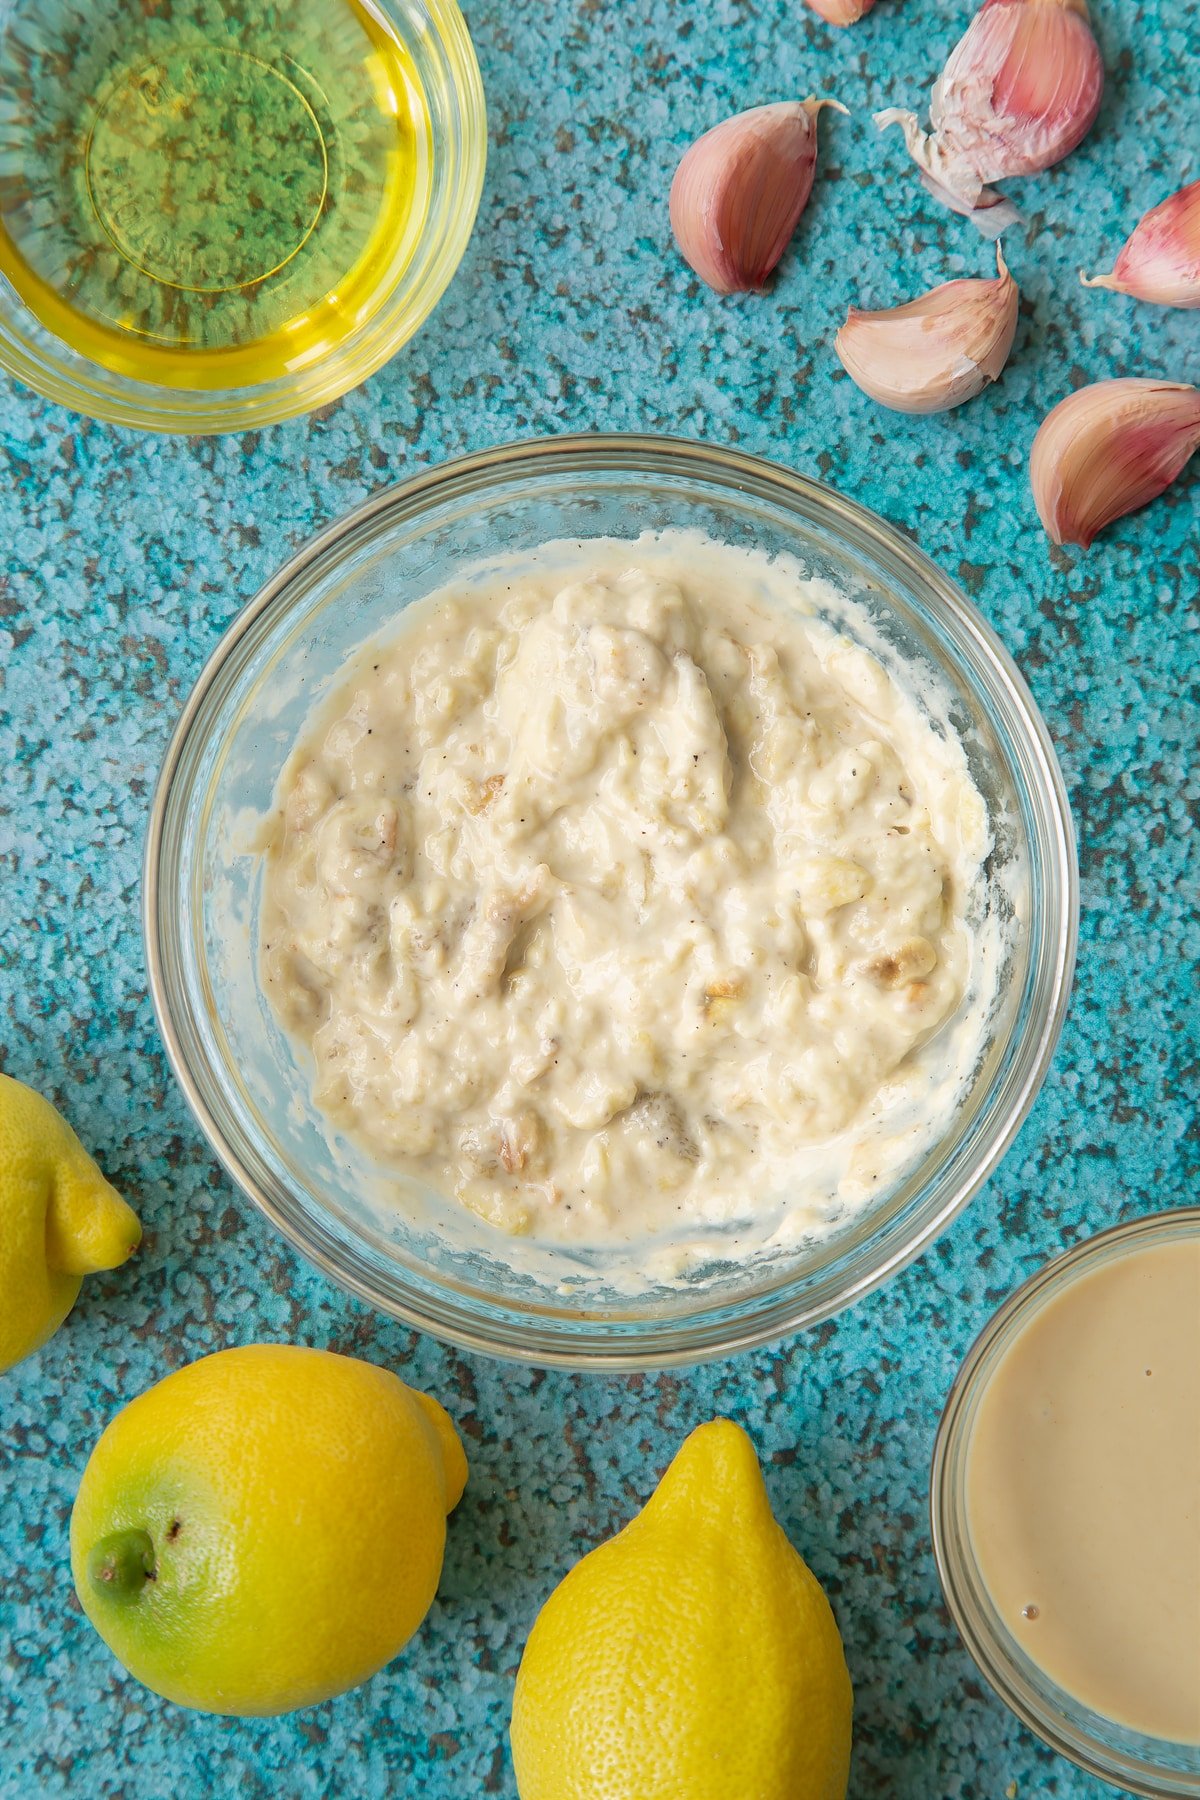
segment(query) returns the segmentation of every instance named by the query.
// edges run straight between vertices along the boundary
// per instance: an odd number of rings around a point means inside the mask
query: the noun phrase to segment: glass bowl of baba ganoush
[[[311,541],[257,596],[219,642],[186,706],[163,763],[146,847],[145,924],[152,992],[167,1052],[200,1124],[233,1179],[311,1262],[379,1309],[459,1345],[543,1364],[637,1369],[730,1354],[828,1317],[915,1257],[987,1180],[1029,1112],[1057,1043],[1074,967],[1079,888],[1068,803],[1051,741],[1023,679],[987,624],[939,569],[886,523],[817,482],[737,452],[666,438],[578,436],[510,445],[431,469],[373,499]]]

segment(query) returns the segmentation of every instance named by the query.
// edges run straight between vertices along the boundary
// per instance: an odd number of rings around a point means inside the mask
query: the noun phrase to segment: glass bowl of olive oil
[[[0,363],[29,386],[73,409],[123,425],[189,433],[263,426],[326,404],[365,379],[419,328],[445,290],[466,248],[481,194],[486,154],[486,118],[481,78],[468,31],[455,0],[0,0]]]

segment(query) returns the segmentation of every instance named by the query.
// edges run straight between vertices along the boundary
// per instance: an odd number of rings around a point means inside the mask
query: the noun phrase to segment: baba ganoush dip
[[[683,533],[547,546],[531,564],[492,570],[405,609],[394,634],[365,647],[288,759],[266,833],[261,955],[267,995],[286,1031],[312,1052],[315,1106],[367,1153],[517,1235],[602,1246],[748,1223],[797,1235],[865,1200],[940,1132],[974,1063],[989,999],[980,897],[989,823],[959,739],[845,625],[857,606],[790,565]]]

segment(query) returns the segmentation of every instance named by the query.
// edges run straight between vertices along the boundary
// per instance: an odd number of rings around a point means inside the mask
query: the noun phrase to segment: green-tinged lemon
[[[83,1609],[110,1648],[140,1682],[179,1704],[217,1713],[265,1716],[307,1706],[361,1683],[394,1657],[421,1623],[433,1599],[442,1568],[447,1516],[461,1497],[468,1471],[461,1444],[443,1407],[384,1368],[325,1351],[278,1344],[224,1350],[183,1368],[131,1402],[104,1430],[84,1471],[71,1522],[72,1568]]]

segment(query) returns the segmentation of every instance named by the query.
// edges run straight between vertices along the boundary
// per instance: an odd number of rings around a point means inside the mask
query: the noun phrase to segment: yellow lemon
[[[852,1691],[836,1624],[822,1589],[774,1520],[753,1446],[738,1425],[720,1419],[699,1428],[686,1440],[646,1507],[623,1531],[582,1559],[555,1590],[536,1621],[519,1670],[512,1719],[512,1748],[521,1800],[844,1800],[851,1748]]]
[[[57,1331],[76,1300],[84,1274],[116,1267],[127,1259],[140,1240],[140,1227],[134,1213],[105,1179],[68,1124],[47,1100],[12,1078],[0,1074],[0,1374],[39,1348]]]
[[[381,1367],[328,1352],[280,1344],[222,1350],[172,1374],[125,1407],[99,1438],[84,1473],[71,1520],[71,1564],[83,1610],[114,1653],[146,1686],[180,1704],[216,1713],[267,1715],[311,1705],[366,1680],[398,1652],[420,1624],[433,1600],[442,1567],[447,1515],[460,1498],[468,1474],[463,1449],[443,1407]]]

